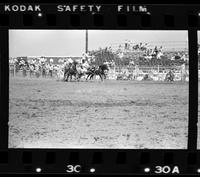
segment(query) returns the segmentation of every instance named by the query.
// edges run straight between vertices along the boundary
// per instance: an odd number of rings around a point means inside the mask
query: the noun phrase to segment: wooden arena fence
[[[110,68],[109,72],[107,73],[108,77],[106,78],[113,80],[121,79],[122,80],[143,80],[144,76],[147,75],[153,80],[158,81],[162,81],[164,80],[166,75],[169,70],[173,70],[175,76],[175,80],[179,81],[189,81],[189,69],[187,65],[183,70],[182,66],[170,67],[156,66],[152,67],[142,66],[124,66],[122,67],[116,67]],[[37,73],[32,73],[28,70],[25,71],[21,70],[16,71],[16,68],[14,64],[10,64],[9,67],[9,73],[10,77],[33,77],[38,78],[42,77],[42,72]],[[54,70],[52,77],[52,78],[56,78],[57,76],[55,71]],[[50,74],[47,73],[46,78],[51,78]],[[200,69],[199,71],[199,81],[200,79]]]

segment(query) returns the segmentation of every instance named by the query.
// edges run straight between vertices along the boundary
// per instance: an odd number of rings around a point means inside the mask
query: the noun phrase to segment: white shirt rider
[[[89,65],[87,61],[83,60],[82,59],[82,64],[83,70],[82,68],[83,72],[86,72],[89,67]]]

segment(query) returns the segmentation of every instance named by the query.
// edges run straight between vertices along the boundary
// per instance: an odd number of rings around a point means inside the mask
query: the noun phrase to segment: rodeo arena
[[[90,51],[80,56],[53,57],[49,56],[22,56],[14,58],[10,58],[9,61],[10,77],[45,78],[49,78],[64,81],[70,81],[91,80],[95,75],[95,79],[121,80],[152,81],[184,81],[189,82],[189,66],[188,52],[186,48],[175,48],[169,49],[170,43],[166,44],[168,48],[154,46],[154,47],[146,43],[134,44],[126,41],[124,44],[120,44],[116,50],[116,43],[113,47],[108,47],[94,51]],[[177,42],[170,42],[184,46],[185,43]]]
[[[125,39],[122,43],[112,44],[109,46],[92,50],[85,49],[83,56],[27,56],[9,57],[9,64],[10,77],[9,94],[9,148],[101,148],[160,149],[187,149],[189,81],[189,60],[187,42],[178,41],[166,42],[144,42],[134,43]]]

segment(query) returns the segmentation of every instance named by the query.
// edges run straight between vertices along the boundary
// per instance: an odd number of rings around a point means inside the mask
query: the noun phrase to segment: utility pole
[[[85,52],[87,55],[88,51],[88,30],[86,30],[86,34],[85,45]]]

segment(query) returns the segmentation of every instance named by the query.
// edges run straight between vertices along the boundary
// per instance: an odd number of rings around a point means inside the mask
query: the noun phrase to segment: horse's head
[[[100,73],[105,74],[109,71],[108,65],[104,64],[103,64],[99,66],[99,69]]]
[[[109,71],[109,68],[107,64],[103,64],[98,67],[104,72],[105,71]]]

